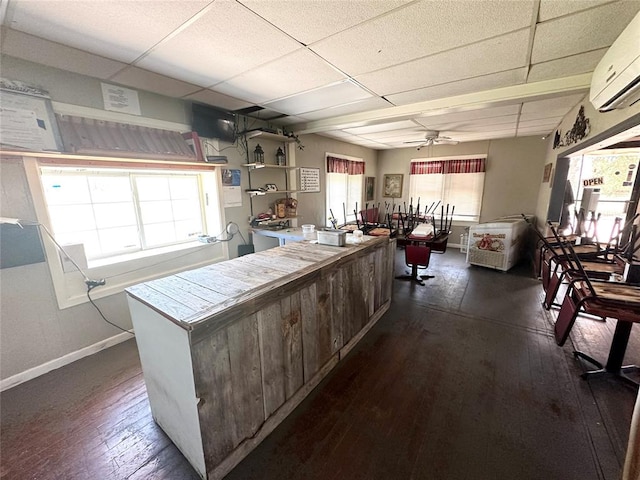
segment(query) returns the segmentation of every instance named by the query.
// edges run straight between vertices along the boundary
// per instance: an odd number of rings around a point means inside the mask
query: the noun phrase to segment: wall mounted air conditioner
[[[627,107],[640,100],[640,13],[638,13],[607,51],[595,69],[593,74],[590,91],[590,101],[596,109],[602,112]]]

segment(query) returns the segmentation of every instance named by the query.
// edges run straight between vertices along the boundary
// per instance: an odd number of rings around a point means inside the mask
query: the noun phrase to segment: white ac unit
[[[640,14],[639,12],[610,47],[594,70],[590,91],[590,101],[596,109],[602,112],[627,107],[640,100]]]

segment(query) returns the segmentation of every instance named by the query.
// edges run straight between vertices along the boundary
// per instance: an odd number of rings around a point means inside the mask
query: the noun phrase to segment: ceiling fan
[[[460,142],[453,140],[449,137],[445,136],[440,136],[440,132],[432,130],[426,131],[424,139],[404,142],[406,144],[416,144],[417,150],[419,150],[423,147],[432,145],[445,144],[454,145]]]

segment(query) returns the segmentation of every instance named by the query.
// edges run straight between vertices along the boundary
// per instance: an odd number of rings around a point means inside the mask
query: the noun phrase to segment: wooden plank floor
[[[571,357],[572,345],[556,347],[551,332],[551,317],[540,307],[541,287],[524,265],[507,274],[464,264],[463,255],[452,249],[444,255],[433,255],[429,273],[437,275],[423,287],[407,282],[395,282],[392,308],[353,351],[281,426],[227,476],[228,480],[267,479],[596,479],[619,479],[636,391],[611,379],[580,380],[579,374],[586,367]],[[0,394],[0,479],[196,479],[197,475],[152,419],[134,341],[129,341]],[[599,358],[605,358],[614,324],[579,319],[572,335],[573,344]],[[633,330],[626,361],[640,364],[640,329]],[[398,249],[396,272],[401,274],[403,251]]]

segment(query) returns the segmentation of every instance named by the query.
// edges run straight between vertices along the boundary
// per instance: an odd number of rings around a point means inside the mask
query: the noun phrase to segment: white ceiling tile
[[[510,115],[506,116],[494,117],[489,118],[463,121],[447,123],[429,123],[429,128],[440,131],[455,131],[462,132],[485,131],[496,129],[497,126],[505,125],[509,126],[517,124],[518,119],[518,115]]]
[[[133,66],[129,66],[109,79],[115,82],[132,87],[149,91],[172,97],[182,97],[201,90],[201,87],[177,80],[142,69]]]
[[[543,120],[547,121],[551,123],[559,123],[568,111],[569,110],[559,110],[552,112],[536,112],[528,114],[522,114],[520,117],[520,121]],[[557,115],[552,115],[555,113]]]
[[[339,0],[307,1],[290,0],[238,0],[244,5],[302,43],[308,45],[319,40],[378,16],[408,3],[413,0],[351,0],[347,2]]]
[[[263,103],[290,96],[347,78],[310,51],[301,48],[294,52],[232,78],[215,86],[216,90],[235,97],[249,99],[255,103]]]
[[[427,130],[423,128],[414,128],[412,129],[396,130],[392,131],[368,133],[359,135],[361,137],[373,141],[377,141],[385,143],[394,142],[398,142],[425,139]]]
[[[359,135],[370,133],[381,132],[386,132],[394,130],[407,129],[422,129],[422,125],[418,125],[414,122],[410,120],[405,120],[403,121],[393,122],[373,125],[351,128],[346,129],[343,131]]]
[[[321,108],[353,102],[366,98],[371,97],[370,93],[360,87],[349,81],[345,81],[298,95],[274,102],[268,103],[264,105],[279,111],[292,115],[297,115],[309,111],[317,110]]]
[[[586,97],[582,94],[574,94],[576,95],[560,96],[543,100],[532,101],[523,103],[521,113],[525,114],[540,112],[561,111],[565,108],[567,112]]]
[[[541,0],[538,19],[539,23],[550,19],[574,13],[607,3],[611,2],[611,0],[573,0],[569,1],[549,0]]]
[[[234,98],[209,89],[204,89],[200,91],[186,96],[185,99],[216,106],[220,108],[232,111],[249,107],[253,105],[252,103]]]
[[[529,30],[521,30],[516,32],[453,50],[356,77],[360,83],[380,95],[388,95],[433,85],[443,84],[454,81],[522,67],[526,65],[528,46]]]
[[[300,124],[298,123],[304,122],[304,119],[294,116],[286,116],[288,117],[283,117],[278,119],[273,122],[276,123],[276,124],[286,126]]]
[[[391,107],[390,103],[379,97],[372,97],[367,99],[351,103],[328,108],[323,108],[319,110],[304,113],[302,116],[305,120],[316,120],[338,116],[378,109]]]
[[[555,126],[549,128],[535,127],[524,128],[522,129],[518,129],[517,136],[521,137],[524,136],[531,136],[538,135],[545,136],[551,134],[555,130]]]
[[[530,26],[534,3],[532,0],[507,2],[492,0],[478,1],[470,0],[419,1],[379,18],[360,25],[313,44],[312,49],[336,66],[352,76],[376,70],[496,36]]]
[[[606,4],[600,7],[545,22],[537,25],[533,45],[531,62],[535,64],[610,46],[640,9],[640,1],[626,1]]]
[[[6,29],[6,33],[3,38],[2,45],[2,53],[33,62],[68,71],[104,79],[108,78],[126,66],[122,63],[56,43],[10,29]]]
[[[507,115],[517,115],[520,111],[520,104],[514,104],[497,107],[481,108],[459,112],[451,113],[440,115],[434,115],[424,116],[416,119],[416,121],[427,127],[432,123],[445,123],[464,122],[479,119],[485,119],[495,117],[501,117]]]
[[[554,128],[558,125],[560,121],[555,121],[547,119],[540,119],[536,120],[528,120],[524,121],[522,120],[518,122],[518,129],[519,131],[523,129],[534,128],[545,129],[549,130]]]
[[[11,28],[33,34],[60,43],[127,63],[131,62],[164,38],[208,4],[210,0],[190,0],[177,2],[168,0],[162,0],[152,2],[119,0],[101,1],[79,0],[75,1],[61,0],[33,1],[23,0],[11,0],[8,9],[8,24]]]
[[[592,72],[604,54],[608,50],[606,48],[596,50],[563,58],[537,64],[531,66],[527,80],[527,82],[534,82]]]
[[[229,1],[215,1],[204,14],[176,35],[168,39],[158,46],[147,56],[137,63],[141,67],[170,76],[179,71],[182,79],[200,86],[212,86],[246,71],[250,70],[300,48],[298,43],[238,3]]]
[[[464,94],[487,90],[525,83],[527,72],[527,67],[520,68],[451,82],[439,85],[384,96],[395,105],[403,105]]]

